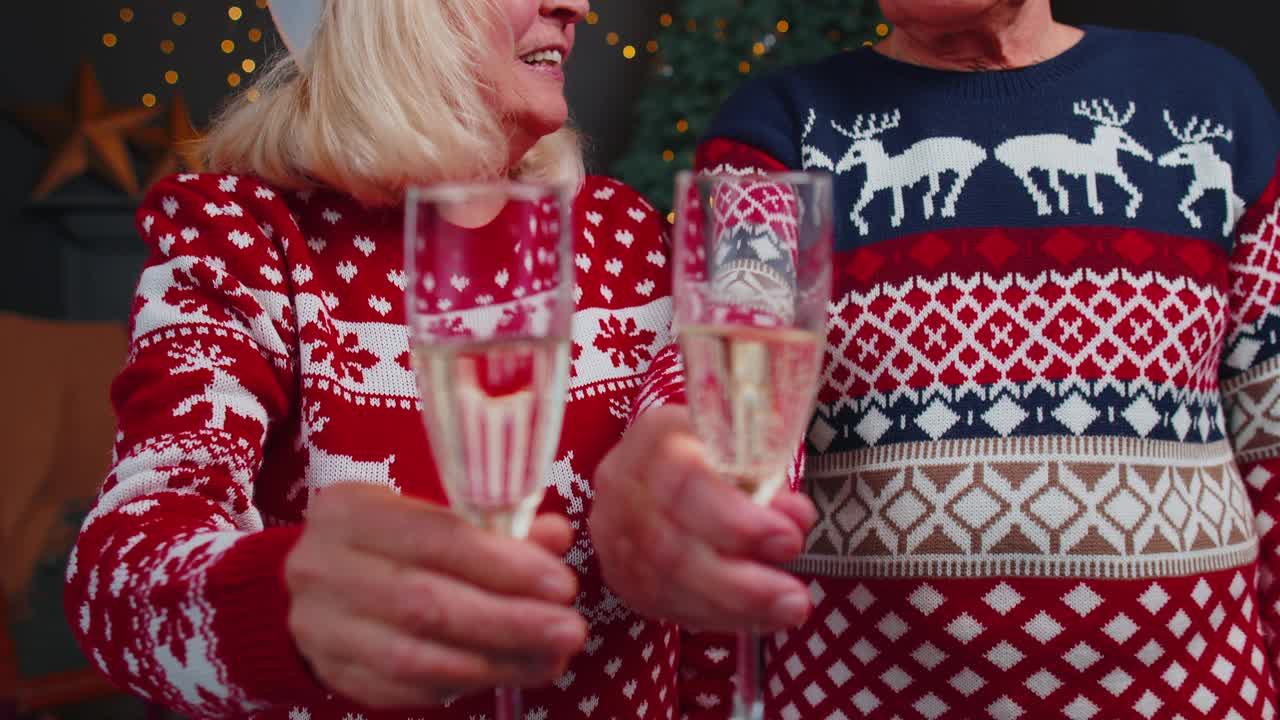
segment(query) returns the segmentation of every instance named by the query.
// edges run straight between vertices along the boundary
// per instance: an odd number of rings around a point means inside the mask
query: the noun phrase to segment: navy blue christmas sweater
[[[806,626],[771,639],[766,680],[770,718],[1272,718],[1276,711],[1280,489],[1280,293],[1280,122],[1251,73],[1230,55],[1191,39],[1089,27],[1080,43],[1048,62],[1011,72],[947,72],[903,64],[867,48],[750,82],[727,102],[699,150],[703,171],[824,170],[834,175],[838,241],[827,356],[802,485],[822,515],[795,570],[809,580],[816,611]],[[720,638],[704,637],[686,647],[684,698],[693,715],[726,711],[731,660]]]

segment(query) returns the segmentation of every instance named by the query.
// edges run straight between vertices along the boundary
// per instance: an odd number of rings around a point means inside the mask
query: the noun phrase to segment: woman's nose
[[[590,0],[542,0],[541,13],[545,16],[553,17],[566,25],[571,25],[583,21],[590,9]]]

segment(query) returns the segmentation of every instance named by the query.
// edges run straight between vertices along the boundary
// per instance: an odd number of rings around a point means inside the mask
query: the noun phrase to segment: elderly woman
[[[682,409],[670,405],[645,413],[601,468],[592,527],[607,578],[624,599],[645,613],[710,629],[783,628],[766,651],[767,718],[1271,718],[1276,714],[1277,532],[1280,504],[1280,422],[1273,407],[1280,392],[1280,180],[1280,122],[1249,71],[1232,57],[1191,39],[1058,24],[1047,0],[882,0],[896,31],[881,44],[751,82],[728,101],[700,148],[699,166],[709,171],[824,170],[835,175],[839,232],[826,371],[806,444],[808,463],[802,487],[819,512],[792,577],[769,566],[803,528],[775,510],[751,508],[708,471]],[[723,710],[730,661],[705,638],[684,646],[689,663],[682,692]]]
[[[579,146],[567,124],[563,69],[587,0],[330,0],[324,3],[276,1],[280,11],[320,10],[294,37],[295,57],[282,59],[259,85],[260,98],[235,102],[212,128],[207,147],[212,174],[176,176],[155,186],[138,215],[141,234],[153,249],[134,302],[132,353],[112,392],[120,423],[114,468],[79,538],[68,577],[67,609],[87,655],[123,688],[196,718],[327,720],[492,717],[495,685],[524,685],[530,717],[673,717],[677,638],[669,626],[632,616],[602,584],[585,527],[595,465],[620,436],[653,354],[669,341],[670,308],[662,220],[635,192],[612,180],[583,176]],[[417,407],[404,314],[403,196],[409,184],[504,178],[578,186],[574,215],[579,288],[571,395],[546,503],[527,543],[505,540],[465,525],[448,512]]]

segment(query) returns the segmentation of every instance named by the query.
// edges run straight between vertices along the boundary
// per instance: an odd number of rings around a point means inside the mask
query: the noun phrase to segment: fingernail
[[[570,598],[576,593],[576,585],[572,576],[562,572],[556,572],[545,575],[539,582],[538,590],[541,596],[557,601]]]
[[[769,562],[782,563],[792,560],[801,550],[800,544],[793,535],[786,534],[772,536],[764,542],[761,548],[762,553]]]
[[[793,592],[784,596],[773,605],[771,615],[775,621],[789,627],[797,626],[804,622],[810,611],[810,598],[804,592]]]
[[[563,621],[551,625],[546,632],[546,637],[551,644],[566,651],[574,651],[582,641],[582,635],[581,624],[575,621]]]

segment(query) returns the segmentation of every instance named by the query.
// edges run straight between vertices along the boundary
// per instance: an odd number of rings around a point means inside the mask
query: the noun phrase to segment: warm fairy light
[[[735,3],[726,1],[722,5],[726,11],[723,15],[697,18],[675,12],[663,12],[657,15],[658,25],[667,32],[683,29],[689,33],[710,33],[710,38],[690,36],[682,40],[658,30],[653,38],[641,41],[613,31],[602,34],[608,46],[621,46],[623,57],[630,60],[645,52],[657,56],[660,48],[670,53],[672,44],[706,42],[733,47],[738,56],[735,69],[742,76],[763,73],[777,55],[786,55],[786,44],[794,39],[789,36],[798,26],[791,19],[775,15],[758,28],[745,28],[737,15],[729,14],[729,6],[746,4],[741,0]],[[666,164],[685,157],[694,132],[693,122],[681,116],[688,108],[673,108],[677,113],[674,120],[662,121],[667,136],[657,148],[645,151],[650,163],[660,157]],[[815,39],[824,38],[838,47],[851,45],[861,39],[846,34],[843,25],[823,28]],[[679,61],[683,54],[678,53],[656,67],[659,76],[666,79],[677,78],[688,71]],[[890,36],[892,28],[888,23],[878,22],[858,30],[874,38]],[[586,20],[595,25],[599,18],[591,12]],[[739,47],[736,43],[745,36],[748,40]],[[671,42],[659,41],[659,37],[670,38]],[[668,221],[675,221],[674,213],[668,216]],[[731,61],[727,68],[731,71],[735,66]]]
[[[236,66],[226,77],[227,86],[237,88],[247,84],[244,76],[258,71],[259,59],[242,57],[239,61],[231,60]],[[231,55],[244,49],[240,47],[244,42],[259,43],[267,36],[260,25],[246,29],[247,41],[241,41],[228,37],[220,40],[217,45],[223,54]],[[239,0],[239,2],[227,6],[227,16],[234,22],[251,19],[252,7],[256,6],[260,10],[268,10],[270,0]],[[169,27],[185,28],[191,19],[188,10],[162,10],[158,17],[162,19],[167,18],[173,24]],[[125,39],[119,31],[103,30],[99,40],[105,48],[119,47]],[[179,86],[181,78],[179,67],[175,64],[167,68],[161,67],[163,83],[168,86]],[[119,6],[116,12],[120,21],[126,24],[133,23],[140,18],[138,11],[133,6]],[[162,101],[156,92],[146,92],[136,96],[142,107],[155,109]],[[157,43],[162,55],[171,56],[175,54],[177,45],[174,38],[163,38]],[[257,102],[261,97],[261,90],[248,86],[244,91],[247,102]],[[636,46],[628,46],[631,55],[640,53]],[[168,3],[171,8],[179,2]]]
[[[659,53],[661,46],[657,38],[639,42],[626,42],[619,31],[609,31],[603,36],[608,46],[618,47],[623,58],[634,61],[643,53],[654,55]],[[242,42],[261,43],[267,35],[261,26],[247,29],[244,42],[228,37],[220,40],[218,46],[223,54],[230,55],[243,51]],[[247,84],[245,76],[258,71],[258,61],[253,58],[242,58],[237,67],[226,75],[227,85],[233,89]],[[751,45],[750,58],[761,58],[769,54],[777,40],[771,34]],[[240,0],[237,4],[226,5],[227,17],[234,22],[246,20],[248,0]],[[712,19],[715,38],[723,42],[730,22],[725,16]],[[171,12],[170,19],[174,27],[185,27],[190,19],[188,12],[178,9]],[[676,15],[671,12],[664,12],[656,17],[661,28],[678,28]],[[110,48],[117,47],[122,40],[116,32],[104,32],[100,38],[104,46]],[[130,23],[137,19],[137,13],[133,7],[120,7],[117,14],[123,23]],[[165,84],[179,85],[180,77],[178,69],[167,69],[163,76]],[[161,53],[172,56],[177,51],[174,39],[163,39],[160,44]],[[155,108],[159,101],[156,94],[148,92],[141,96],[142,105]],[[674,124],[676,131],[682,135],[691,131],[691,125],[688,119],[679,119]],[[774,26],[779,34],[791,31],[791,23],[786,19],[778,19]],[[597,11],[589,11],[585,18],[588,25],[598,25],[602,19]],[[698,22],[695,18],[686,18],[682,26],[690,32],[699,31]],[[738,70],[743,76],[752,72],[752,62],[743,59],[738,65]],[[245,92],[249,103],[260,99],[260,90],[248,87]],[[677,154],[673,148],[667,148],[661,154],[665,162],[674,162]],[[254,0],[253,5],[260,10],[269,10],[270,0]],[[888,25],[881,23],[874,30],[882,38],[889,33]],[[672,74],[669,66],[663,73]]]

